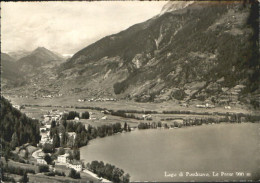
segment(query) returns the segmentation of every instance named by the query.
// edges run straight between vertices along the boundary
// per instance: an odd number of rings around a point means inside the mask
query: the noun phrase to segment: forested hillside
[[[28,117],[12,106],[12,105],[8,100],[1,96],[1,112],[0,127],[1,131],[0,136],[2,147],[4,151],[3,153],[5,154],[10,152],[10,148],[12,149],[23,144],[28,143],[32,143],[30,144],[35,145],[39,142],[40,138],[39,125],[38,120],[34,120]]]

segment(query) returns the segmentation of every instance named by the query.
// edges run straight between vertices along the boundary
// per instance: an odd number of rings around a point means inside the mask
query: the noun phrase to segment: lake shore
[[[148,130],[136,130],[129,133],[123,133],[103,138],[98,138],[91,141],[88,146],[79,148],[84,162],[90,162],[93,160],[99,160],[116,165],[129,173],[131,177],[131,181],[171,181],[175,180],[182,181],[184,180],[164,177],[164,171],[190,171],[199,170],[203,171],[210,170],[215,171],[219,169],[224,171],[228,168],[233,169],[254,169],[254,160],[247,160],[243,155],[251,155],[253,159],[257,157],[255,144],[257,144],[257,127],[260,127],[260,124],[244,123],[235,124],[229,123],[223,123],[216,125],[210,125],[196,126],[196,128],[181,128],[170,130],[160,130],[156,129]],[[188,176],[184,181],[194,180]],[[143,166],[149,163],[149,170]],[[247,143],[241,140],[247,137]],[[221,180],[226,177],[220,177],[216,181]],[[239,153],[234,155],[233,151]],[[250,134],[248,137],[245,133]],[[159,147],[155,149],[152,147]],[[156,157],[155,159],[151,157]],[[216,162],[218,162],[215,167]]]

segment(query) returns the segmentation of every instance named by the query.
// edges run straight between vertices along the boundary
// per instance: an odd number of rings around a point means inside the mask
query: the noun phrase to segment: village
[[[53,172],[54,174],[61,175],[65,176],[65,172],[69,173],[69,177],[76,179],[80,178],[81,174],[85,174],[89,177],[91,177],[95,180],[106,182],[111,182],[104,178],[98,176],[94,173],[87,169],[84,163],[80,158],[80,154],[75,155],[75,151],[74,147],[76,136],[76,132],[66,132],[67,140],[67,147],[60,147],[53,149],[54,137],[51,135],[52,125],[54,121],[57,125],[61,123],[63,116],[69,114],[69,111],[65,110],[66,111],[60,111],[56,109],[52,110],[48,111],[48,113],[43,115],[40,124],[41,124],[40,129],[40,133],[41,139],[37,145],[37,147],[34,147],[29,144],[26,144],[21,147],[17,147],[13,152],[24,158],[29,157],[27,163],[35,165],[39,167],[44,172]],[[78,122],[82,114],[69,121],[74,122]],[[74,177],[70,175],[72,168],[76,172]],[[20,108],[20,105],[15,105],[14,108]],[[62,139],[62,133],[59,133],[59,138]],[[46,173],[43,175],[51,175],[51,173]]]

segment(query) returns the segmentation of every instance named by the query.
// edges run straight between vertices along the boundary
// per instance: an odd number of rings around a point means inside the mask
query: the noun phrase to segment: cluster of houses
[[[69,153],[66,153],[62,155],[59,155],[55,161],[55,164],[58,165],[62,165],[75,170],[79,172],[83,170],[82,162],[80,161],[74,160],[70,160],[69,157],[70,156]],[[47,163],[44,158],[47,155],[41,151],[43,150],[39,150],[33,153],[33,157],[35,158],[38,165],[47,165]]]
[[[215,108],[215,106],[211,104],[207,103],[205,104],[197,104],[196,107],[199,108]]]
[[[90,99],[78,99],[78,102],[86,102],[84,101],[92,102],[96,102],[111,101],[117,101],[117,99],[111,98],[92,98]]]
[[[52,144],[54,139],[50,138],[51,121],[55,121],[59,123],[61,121],[62,117],[65,113],[68,113],[68,111],[65,111],[61,112],[58,110],[55,109],[48,112],[48,114],[44,115],[43,114],[43,119],[42,123],[43,125],[40,129],[41,140],[40,140],[39,144],[43,145],[47,143],[50,144]],[[70,133],[66,133],[68,137],[68,138],[72,140],[72,143],[74,143],[76,137],[76,133],[74,132],[68,132]],[[79,118],[77,117],[76,116],[75,121],[79,121]],[[61,132],[59,135],[61,139]]]
[[[36,160],[37,164],[42,165],[47,165],[47,163],[44,158],[45,157],[45,153],[42,152],[42,150],[39,150],[35,151],[32,155]]]
[[[21,109],[21,106],[19,105],[13,105],[13,107],[19,110]]]
[[[66,153],[62,155],[60,155],[58,156],[56,161],[54,162],[58,165],[64,165],[68,168],[71,168],[77,171],[78,171],[78,172],[83,170],[82,163],[79,161],[75,160],[71,160],[69,159],[69,155],[70,154]]]
[[[143,119],[149,120],[153,119],[152,118],[151,114],[144,114],[143,116],[142,114]]]
[[[50,137],[50,131],[51,125],[45,124],[43,128],[42,126],[40,129],[41,141],[40,139],[39,144],[43,145],[46,144],[53,144],[53,138]],[[69,140],[70,140],[72,145],[75,143],[76,133],[74,132],[70,132],[66,133]],[[59,137],[62,138],[62,133],[59,133]]]
[[[48,112],[48,114],[44,115],[43,114],[44,122],[45,123],[47,123],[53,121],[59,121],[61,120],[63,115],[66,113],[68,113],[68,111],[61,112],[58,110],[54,109]]]
[[[222,88],[222,90],[224,93],[223,95],[219,96],[218,103],[219,105],[230,106],[234,106],[238,104],[239,104],[239,102],[238,97],[240,92],[242,91],[245,86],[243,85],[236,85],[236,86],[230,89],[228,88]],[[228,108],[224,107],[226,108],[224,109],[230,109]]]
[[[43,95],[42,98],[53,98],[55,96],[51,95]]]

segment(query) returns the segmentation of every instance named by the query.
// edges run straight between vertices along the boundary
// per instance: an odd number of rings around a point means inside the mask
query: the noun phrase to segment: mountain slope
[[[259,80],[250,78],[249,73],[255,78],[258,76],[257,69],[252,70],[253,67],[248,66],[252,59],[252,54],[247,50],[252,50],[252,43],[250,41],[255,34],[252,27],[248,22],[252,13],[252,7],[249,3],[244,7],[242,3],[236,2],[195,2],[191,4],[182,6],[182,8],[174,8],[174,4],[169,6],[162,11],[163,13],[143,23],[135,25],[124,31],[104,38],[78,52],[67,62],[60,69],[59,78],[65,81],[62,91],[73,91],[79,87],[78,91],[90,95],[112,95],[123,98],[127,97],[134,98],[139,101],[159,101],[171,99],[186,100],[198,99],[203,101],[208,100],[214,101],[216,98],[226,100],[232,95],[231,101],[236,102],[249,94],[258,95],[259,89],[257,86]],[[254,63],[255,68],[259,68],[259,62]],[[252,85],[256,87],[248,89]]]
[[[17,65],[12,57],[5,53],[1,53],[1,76],[2,86],[3,88],[8,87],[15,87],[20,86],[24,84],[25,84],[24,78],[23,77],[23,73],[21,72],[20,71]]]
[[[20,94],[37,96],[48,95],[52,93],[52,92],[57,93],[58,89],[55,82],[57,77],[56,71],[60,64],[61,64],[66,61],[63,57],[43,47],[39,47],[36,49],[28,55],[20,59],[16,62],[23,73],[27,84],[21,88],[15,89],[20,92]]]
[[[18,60],[17,62],[21,68],[21,70],[27,73],[29,73],[41,70],[43,66],[45,68],[54,67],[54,66],[59,64],[64,61],[64,59],[56,54],[47,49],[43,47],[39,47],[36,49],[28,55]]]
[[[33,96],[37,96],[37,94],[42,95],[47,95],[51,92],[56,93],[58,90],[55,83],[57,75],[56,70],[61,63],[65,62],[65,59],[61,56],[43,47],[39,47],[26,56],[19,59],[18,61],[8,62],[9,65],[16,66],[17,69],[13,72],[18,72],[14,74],[10,71],[5,72],[9,75],[13,77],[13,79],[18,80],[22,78],[24,82],[21,87],[16,87],[19,85],[13,85],[5,89],[4,87],[4,92],[13,93],[21,95]],[[15,74],[20,73],[19,77]],[[7,63],[5,61],[5,66]]]

